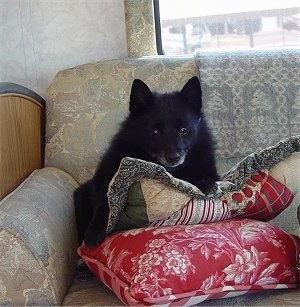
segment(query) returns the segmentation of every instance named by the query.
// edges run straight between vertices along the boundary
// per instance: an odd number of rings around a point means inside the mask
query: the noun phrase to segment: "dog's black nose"
[[[181,157],[179,154],[175,154],[167,156],[166,157],[166,161],[170,164],[175,164],[180,161]]]

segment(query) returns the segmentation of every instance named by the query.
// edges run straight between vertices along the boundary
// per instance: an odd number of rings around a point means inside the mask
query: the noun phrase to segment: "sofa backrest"
[[[113,60],[87,64],[64,70],[58,73],[47,90],[46,97],[46,138],[45,165],[59,168],[70,174],[81,184],[92,176],[99,161],[112,136],[116,131],[121,121],[127,115],[129,98],[132,83],[135,78],[143,80],[154,91],[167,91],[180,90],[189,78],[199,74],[193,57],[161,57],[146,57],[135,59]]]
[[[79,66],[59,72],[50,85],[46,94],[47,115],[45,165],[57,167],[69,173],[81,183],[90,178],[93,174],[101,156],[122,120],[128,112],[128,104],[132,81],[136,78],[142,79],[152,90],[161,91],[180,90],[189,78],[196,75],[200,76],[203,98],[203,107],[216,139],[216,153],[219,172],[224,173],[247,155],[253,152],[275,144],[279,141],[292,135],[300,134],[300,50],[288,50],[257,51],[251,50],[235,52],[230,51],[214,52],[201,52],[192,57],[170,57],[160,56],[98,62]]]
[[[216,137],[217,147],[216,153],[219,163],[220,173],[224,172],[247,155],[258,150],[274,145],[279,141],[292,135],[300,134],[300,49],[275,49],[273,50],[256,50],[204,52],[199,52],[196,56],[196,63],[200,71],[201,85],[205,112]]]

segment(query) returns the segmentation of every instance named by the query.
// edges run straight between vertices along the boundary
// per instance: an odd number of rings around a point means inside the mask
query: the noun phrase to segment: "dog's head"
[[[144,151],[154,159],[158,163],[168,168],[174,168],[184,163],[189,150],[193,145],[201,128],[201,121],[203,117],[201,110],[202,106],[200,83],[198,77],[192,77],[179,92],[166,93],[162,94],[151,91],[147,85],[139,79],[135,79],[133,83],[130,98],[130,119],[134,123],[135,135],[137,142],[142,146]]]

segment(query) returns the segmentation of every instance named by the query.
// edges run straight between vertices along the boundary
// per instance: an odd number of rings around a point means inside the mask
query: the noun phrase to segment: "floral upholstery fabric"
[[[294,50],[269,50],[260,51],[250,50],[244,51],[200,52],[195,56],[199,68],[205,113],[215,133],[217,144],[217,157],[222,158],[243,157],[253,152],[272,145],[285,138],[300,133],[300,49]]]
[[[6,277],[0,280],[0,305],[24,305],[25,303],[29,305],[38,302],[42,305],[53,305],[56,300],[54,296],[48,279],[43,269],[27,247],[17,236],[13,236],[9,231],[1,230],[0,233],[1,259],[0,275]]]
[[[72,195],[77,183],[67,174],[60,170],[53,168],[46,168],[36,171],[25,180],[19,187],[0,202],[0,277],[0,305],[12,304],[17,305],[55,305],[60,304],[68,288],[73,277],[77,261],[76,252],[76,235]]]
[[[152,90],[165,91],[180,90],[190,77],[198,74],[193,57],[181,57],[167,58],[161,57],[108,61],[84,65],[59,72],[48,89],[46,97],[47,105],[46,154],[46,165],[60,168],[70,174],[79,182],[84,182],[92,176],[100,158],[109,141],[118,128],[121,121],[127,115],[129,98],[132,83],[135,78],[141,79],[147,83]]]
[[[152,1],[146,0],[124,0],[125,10],[126,31],[127,35],[128,55],[130,57],[134,57],[150,55],[156,55],[156,46],[155,35],[153,6]]]

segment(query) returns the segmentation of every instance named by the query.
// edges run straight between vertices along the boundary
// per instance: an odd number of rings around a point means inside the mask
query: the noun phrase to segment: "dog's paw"
[[[204,178],[206,179],[200,180],[198,181],[196,186],[206,195],[207,195],[216,191],[217,189],[217,185],[216,181],[213,180],[209,178]]]
[[[106,236],[106,232],[104,230],[99,232],[91,231],[88,229],[85,234],[84,239],[84,243],[86,247],[91,248],[96,247],[101,243],[103,242]]]

